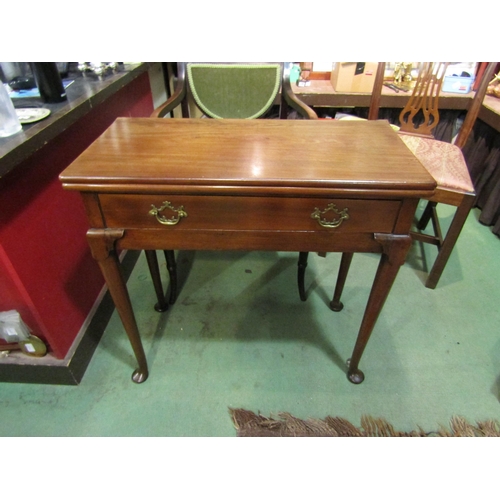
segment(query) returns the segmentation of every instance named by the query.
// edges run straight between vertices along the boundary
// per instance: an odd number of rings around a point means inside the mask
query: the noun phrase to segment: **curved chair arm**
[[[283,77],[282,86],[282,93],[284,98],[287,103],[304,117],[310,119],[318,119],[318,117],[314,110],[307,105],[303,102],[299,100],[292,90],[290,80],[290,74],[292,63],[290,62],[285,62],[284,65]]]
[[[164,103],[158,107],[157,107],[149,117],[162,118],[176,108],[180,104],[181,104],[186,94],[186,63],[178,63],[177,70],[177,80],[174,92],[172,96]]]

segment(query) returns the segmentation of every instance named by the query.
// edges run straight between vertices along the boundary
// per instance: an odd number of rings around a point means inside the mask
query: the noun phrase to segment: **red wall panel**
[[[0,272],[10,270],[10,278],[0,279],[0,310],[17,309],[35,334],[45,340],[56,358],[62,358],[66,355],[104,284],[99,268],[91,256],[85,236],[88,225],[82,202],[78,193],[63,190],[58,175],[119,116],[148,116],[153,108],[148,76],[144,73],[86,115],[33,155],[0,181],[0,243],[2,247],[2,260]]]

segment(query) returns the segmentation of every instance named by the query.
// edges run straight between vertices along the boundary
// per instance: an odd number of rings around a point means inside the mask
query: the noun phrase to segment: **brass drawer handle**
[[[348,208],[345,208],[341,210],[337,209],[335,204],[330,203],[325,210],[321,210],[316,207],[310,217],[317,220],[319,224],[323,227],[330,228],[336,228],[340,226],[344,220],[349,219]],[[338,219],[328,220],[320,217],[325,214],[330,211],[331,211],[340,216]]]
[[[181,206],[176,209],[169,201],[165,201],[159,209],[154,205],[152,205],[152,209],[149,211],[149,215],[155,216],[158,221],[159,222],[164,225],[175,225],[179,223],[181,218],[187,217],[187,213],[184,210],[184,206]],[[178,215],[168,218],[159,214],[165,209],[169,209]]]

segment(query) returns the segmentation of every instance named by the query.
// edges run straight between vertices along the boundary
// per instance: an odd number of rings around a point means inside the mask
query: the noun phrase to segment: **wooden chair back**
[[[411,96],[406,105],[401,112],[399,118],[401,131],[405,133],[415,134],[432,137],[432,131],[438,123],[439,119],[438,100],[448,63],[437,62],[427,62],[425,63],[420,63],[418,70],[418,76]]]
[[[456,146],[462,149],[466,143],[480,111],[487,89],[489,83],[493,78],[498,62],[483,63],[487,66],[480,78],[481,78],[473,99],[469,103],[466,116],[455,141]],[[383,77],[386,65],[386,62],[379,62],[370,104],[368,119],[378,119],[383,83]],[[433,100],[432,104],[436,121],[435,126],[439,119],[437,94]],[[412,107],[410,100],[407,105],[400,114],[403,115],[405,111]],[[415,101],[413,94],[410,99]],[[406,132],[405,128],[401,127],[402,131]],[[415,88],[415,92],[421,92]],[[426,65],[431,63],[422,63]]]

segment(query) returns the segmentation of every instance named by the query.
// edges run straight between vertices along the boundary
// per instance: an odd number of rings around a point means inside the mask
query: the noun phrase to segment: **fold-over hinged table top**
[[[387,196],[397,196],[403,192],[406,197],[425,197],[433,193],[435,182],[386,121],[282,120],[230,120],[184,119],[119,118],[84,152],[60,175],[65,188],[83,191],[141,192],[148,191],[174,191],[182,187],[182,191],[200,194],[226,190],[228,195],[234,188],[257,196],[262,189],[280,194],[287,190],[313,194],[317,191],[365,193],[368,197],[383,193]]]

